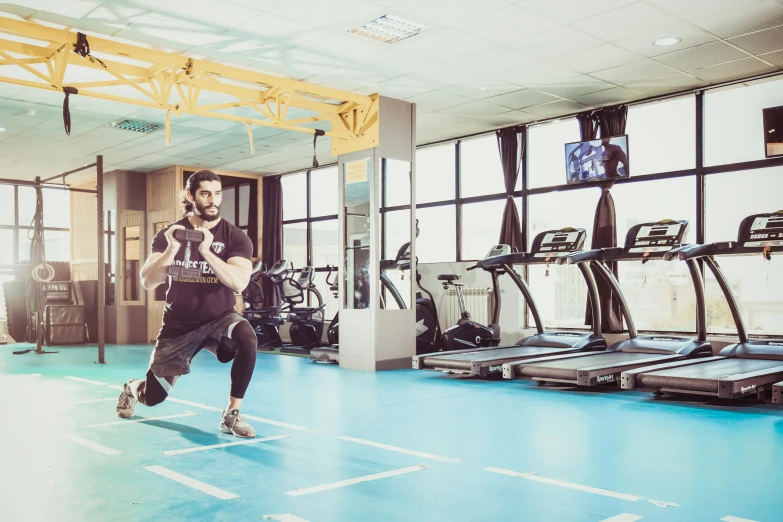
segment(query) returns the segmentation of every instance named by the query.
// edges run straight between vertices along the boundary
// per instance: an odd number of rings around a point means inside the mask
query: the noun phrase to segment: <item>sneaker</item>
[[[138,379],[132,379],[125,384],[119,397],[116,409],[117,415],[121,418],[129,418],[133,416],[137,400],[132,393],[129,385]]]
[[[238,409],[234,409],[223,412],[222,420],[219,426],[221,432],[243,438],[253,438],[256,436],[256,432],[252,426],[240,415]]]

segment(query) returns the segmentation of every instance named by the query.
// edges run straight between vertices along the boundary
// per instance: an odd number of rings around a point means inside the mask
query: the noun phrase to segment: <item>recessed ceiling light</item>
[[[362,37],[386,43],[394,43],[405,39],[415,35],[427,29],[427,27],[412,21],[396,16],[387,14],[376,19],[362,26],[347,31]]]
[[[1,127],[0,128],[0,132],[5,132],[6,130],[5,128]]]
[[[653,42],[655,46],[669,46],[674,45],[680,42],[681,41],[679,38],[675,37],[662,37],[664,38],[660,38]]]
[[[480,87],[479,90],[484,91],[488,88],[485,87]]]

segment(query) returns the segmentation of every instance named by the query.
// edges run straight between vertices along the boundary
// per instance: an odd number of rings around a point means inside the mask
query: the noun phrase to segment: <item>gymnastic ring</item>
[[[37,282],[42,283],[47,283],[53,280],[55,275],[55,270],[50,264],[44,263],[38,265],[34,267],[31,274],[33,279]],[[39,272],[42,268],[46,270],[48,274],[44,277],[40,277]]]

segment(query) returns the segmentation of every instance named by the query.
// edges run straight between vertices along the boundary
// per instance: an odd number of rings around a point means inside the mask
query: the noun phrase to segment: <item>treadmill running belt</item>
[[[718,393],[718,381],[734,375],[753,372],[781,366],[781,361],[770,360],[730,358],[708,363],[691,365],[682,367],[656,371],[641,375],[640,380],[643,385],[652,388],[666,388],[687,391]]]
[[[599,352],[593,355],[562,359],[562,360],[525,363],[521,364],[521,370],[519,374],[530,377],[547,378],[577,381],[577,370],[596,366],[606,366],[628,364],[638,360],[649,360],[655,358],[659,354],[641,353],[609,352]],[[670,358],[671,354],[659,356],[662,358]],[[650,361],[650,365],[655,364],[654,360]]]
[[[473,362],[497,362],[497,365],[507,361],[560,353],[567,353],[569,351],[576,351],[576,349],[559,347],[560,348],[528,346],[508,347],[507,348],[483,350],[457,354],[446,357],[442,355],[439,357],[425,357],[422,363],[427,366],[440,368],[453,369],[470,369]]]

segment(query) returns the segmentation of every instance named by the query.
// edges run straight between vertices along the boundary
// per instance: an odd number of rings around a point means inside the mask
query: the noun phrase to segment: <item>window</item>
[[[405,244],[411,241],[410,222],[410,212],[406,210],[390,211],[385,214],[384,239],[384,251],[382,255],[383,259],[394,259],[399,249]],[[418,248],[421,243],[417,240],[416,245]],[[420,260],[420,252],[416,252]]]
[[[756,170],[711,175],[706,178],[706,240],[710,242],[736,240],[740,222],[747,216],[758,213],[774,212],[783,208],[779,195],[783,186],[783,166]],[[768,261],[759,256],[721,257],[717,260],[733,292],[749,335],[780,335],[783,331],[783,324],[780,320],[783,309],[783,261],[778,254]],[[736,328],[720,288],[707,268],[705,274],[706,287],[705,292],[708,331],[715,333],[736,333]],[[739,189],[746,197],[737,197]]]
[[[223,197],[220,208],[220,213],[221,217],[232,224],[237,225],[236,218],[236,192],[234,186],[223,188]]]
[[[247,233],[247,228],[249,225],[249,215],[251,187],[249,183],[239,185],[239,194],[238,219],[237,226],[244,229]]]
[[[531,126],[528,130],[527,160],[528,164],[528,188],[534,188],[564,184],[566,180],[565,143],[580,141],[580,134],[578,122],[575,118],[569,118],[553,123]]]
[[[416,150],[416,203],[422,203],[450,200],[455,198],[455,144],[437,146]]]
[[[70,191],[62,189],[43,189],[42,194],[44,214],[44,218],[43,223],[46,228],[50,227],[57,228],[68,228],[70,225]],[[21,226],[30,224],[19,221]]]
[[[497,244],[499,237],[506,201],[505,199],[463,205],[461,209],[461,260],[476,260],[483,259],[493,245]]]
[[[0,265],[14,265],[14,251],[13,247],[14,241],[14,229],[0,229],[0,244],[4,245],[4,248],[0,249]]]
[[[283,196],[283,217],[284,221],[296,219],[302,219],[307,217],[307,172],[292,174],[281,177]]]
[[[467,140],[460,142],[461,198],[483,195],[505,193],[504,176],[499,153],[496,135],[493,133],[486,137]]]
[[[548,276],[546,267],[542,265],[533,265],[529,267],[528,282],[543,322],[546,327],[586,328],[584,322],[587,298],[587,286],[578,268],[572,265],[550,265]],[[589,250],[591,241],[593,219],[600,192],[599,188],[587,187],[580,189],[529,196],[528,241],[531,245],[536,235],[546,231],[567,227],[584,228],[587,235],[584,248]],[[528,324],[533,326],[532,314],[528,319]]]
[[[765,155],[762,109],[783,105],[783,78],[769,81],[714,91],[707,91],[704,97],[704,143],[705,165],[716,165],[764,159]]]
[[[285,224],[283,227],[283,235],[284,239],[283,250],[284,259],[289,262],[293,262],[295,268],[301,268],[307,264],[307,223],[295,223],[293,224]],[[270,264],[276,261],[269,260]]]
[[[12,185],[0,185],[0,199],[3,203],[0,207],[0,225],[15,225],[15,204],[14,206],[15,197],[14,193],[15,187]]]
[[[19,226],[30,226],[34,217],[36,208],[36,191],[34,188],[27,186],[18,186],[18,222]],[[46,209],[44,213],[46,216]]]
[[[659,260],[643,264],[639,261],[620,262],[618,266],[619,281],[637,328],[643,330],[696,332],[696,300],[692,281],[686,263],[675,260],[670,262]],[[689,220],[689,236],[683,241],[693,243],[696,239],[696,189],[694,177],[686,177],[640,183],[621,184],[612,189],[616,212],[618,246],[623,245],[628,230],[636,224],[664,219]]]
[[[338,214],[338,171],[337,167],[331,167],[311,171],[311,210],[310,215],[313,217],[325,216]]]
[[[312,265],[316,267],[326,267],[327,265],[338,266],[338,221],[334,219],[326,221],[316,221],[311,224],[312,258]]]
[[[45,255],[47,261],[71,261],[71,254],[70,231],[49,230],[45,230],[44,235]]]
[[[410,205],[410,172],[409,163],[398,161],[387,160],[385,174],[385,207],[391,207],[405,205]]]
[[[629,107],[626,130],[628,137],[630,172],[632,176],[695,168],[696,129],[695,120],[695,96],[689,96]]]
[[[450,262],[456,261],[456,205],[446,205],[416,210],[416,217],[419,221],[420,232],[416,242],[416,254],[420,263]]]
[[[0,275],[0,318],[6,318],[6,307],[4,289],[3,283],[9,281],[13,281],[16,279],[14,275],[4,273]]]

